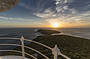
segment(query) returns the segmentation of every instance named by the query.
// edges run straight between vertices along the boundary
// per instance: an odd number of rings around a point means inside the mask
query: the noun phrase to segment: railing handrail
[[[33,41],[34,40],[24,39],[26,41],[32,42],[38,44],[51,50],[52,50],[52,48],[39,42]],[[3,39],[7,40],[6,39],[8,40],[9,39],[13,40],[12,39],[16,40],[20,40],[20,38],[11,38],[7,37],[3,38],[4,37],[0,38],[0,40]]]
[[[49,58],[37,50],[27,46],[24,46],[24,47],[34,51],[41,55],[47,59],[49,59]],[[13,40],[11,39],[16,40],[20,40],[21,42],[20,38],[11,38],[7,37],[4,37],[0,38],[0,40],[4,40],[2,39],[9,40]],[[36,42],[31,40],[25,39],[23,40],[25,41],[32,42],[38,44],[47,48],[47,46],[41,43]],[[0,44],[1,45],[6,45],[9,46],[7,45],[12,46],[21,46],[23,45],[15,44]],[[48,47],[48,49],[49,49],[49,48]]]
[[[24,46],[24,48],[27,48],[36,52],[41,55],[47,59],[49,59],[49,58],[37,50],[27,46]],[[11,46],[20,46],[21,47],[23,45],[15,44],[0,44],[0,45]]]
[[[14,52],[23,53],[21,51],[13,50],[0,50],[1,51],[3,51],[8,52],[9,51]],[[25,52],[25,54],[35,59],[38,59],[32,55],[29,54]]]
[[[54,59],[57,59],[58,55],[60,55],[67,59],[72,59],[68,57],[60,52],[60,50],[57,46],[56,44],[54,48],[52,48],[50,47],[41,43],[31,40],[27,39],[24,39],[23,35],[22,38],[14,38],[4,37],[0,38],[1,41],[3,39],[8,40],[12,40],[10,39],[16,40],[20,40],[22,44],[21,45],[17,44],[0,44],[3,45],[11,45],[18,46],[22,46],[22,56],[23,58],[21,59],[24,59],[25,55],[24,57],[24,53],[26,53],[24,50],[24,48],[27,48],[34,51],[38,53],[47,59],[49,59],[49,58],[40,52],[35,49],[32,48],[24,45],[24,41],[32,42],[36,44],[40,45],[46,48],[47,48],[52,51],[53,56],[54,54]],[[32,56],[34,59],[38,59],[36,57]],[[10,50],[9,49],[9,51],[10,51]],[[30,56],[31,56],[31,55],[30,54]]]

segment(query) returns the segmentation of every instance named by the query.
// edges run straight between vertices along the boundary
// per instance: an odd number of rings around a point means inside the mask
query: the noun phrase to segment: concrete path
[[[20,56],[0,56],[0,59],[22,59],[22,57]],[[27,59],[29,58],[24,58]]]

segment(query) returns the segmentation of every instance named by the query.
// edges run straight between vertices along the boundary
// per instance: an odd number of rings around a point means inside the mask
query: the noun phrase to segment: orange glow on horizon
[[[53,22],[51,25],[52,28],[59,28],[60,26],[61,25],[57,22]]]

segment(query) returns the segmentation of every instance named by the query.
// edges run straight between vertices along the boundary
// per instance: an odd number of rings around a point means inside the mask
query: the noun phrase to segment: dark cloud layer
[[[22,2],[24,4],[30,7],[29,8],[30,8],[30,11],[31,11],[35,13],[35,12],[42,12],[45,11],[46,9],[48,9],[48,8],[51,9],[52,11],[55,11],[56,5],[55,5],[56,1],[55,0],[25,0],[25,1],[24,0]],[[66,5],[68,5],[68,8],[72,9],[73,8],[76,9],[77,11],[81,11],[81,12],[89,11],[90,10],[90,7],[88,7],[90,5],[90,0],[69,0],[69,1],[73,1],[71,3],[67,2]],[[65,5],[65,4],[62,4]],[[64,0],[63,0],[64,1]],[[68,0],[67,0],[68,1]]]
[[[75,1],[69,4],[69,8],[74,8],[78,10],[79,11],[89,11],[90,9],[89,10],[90,7],[87,6],[90,5],[90,0],[73,0]]]

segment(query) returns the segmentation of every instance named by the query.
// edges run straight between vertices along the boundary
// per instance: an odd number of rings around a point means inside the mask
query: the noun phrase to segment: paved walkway
[[[22,59],[22,57],[20,56],[0,56],[0,59]],[[29,58],[24,58],[27,59]]]

